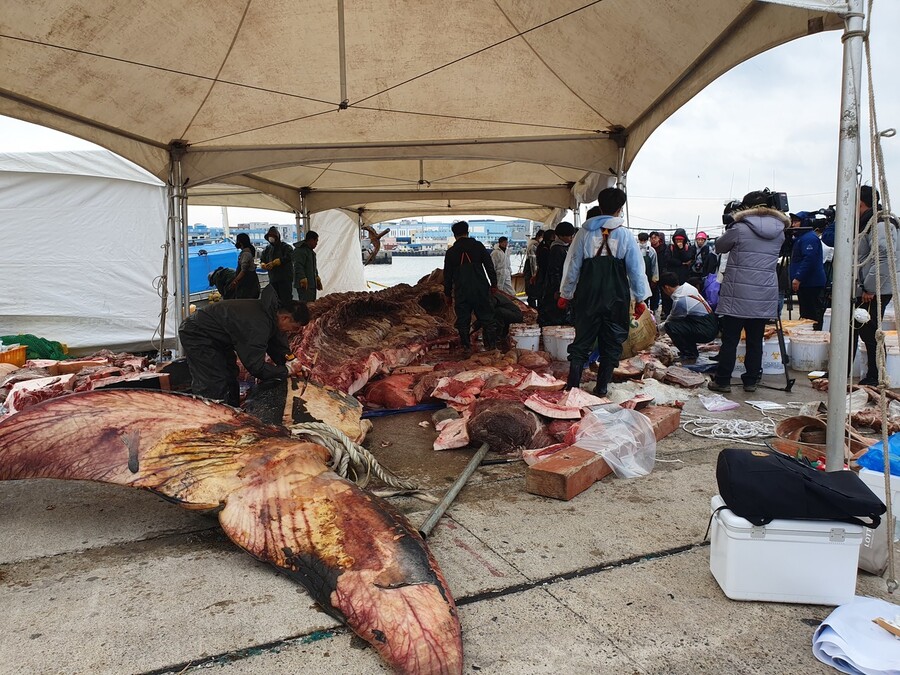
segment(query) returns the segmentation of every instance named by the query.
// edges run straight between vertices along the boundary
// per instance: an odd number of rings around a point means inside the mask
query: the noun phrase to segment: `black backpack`
[[[886,509],[882,502],[856,474],[850,471],[824,472],[776,451],[766,450],[724,449],[718,456],[716,476],[721,497],[732,512],[756,525],[764,525],[775,519],[833,520],[877,528]]]

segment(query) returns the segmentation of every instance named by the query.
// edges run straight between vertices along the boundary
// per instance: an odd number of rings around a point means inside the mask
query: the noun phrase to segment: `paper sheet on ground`
[[[900,675],[900,640],[874,623],[873,619],[880,617],[891,621],[900,611],[900,606],[878,599],[856,596],[854,600],[835,609],[823,622],[813,636],[813,654],[822,662],[835,668],[841,672],[853,675]]]

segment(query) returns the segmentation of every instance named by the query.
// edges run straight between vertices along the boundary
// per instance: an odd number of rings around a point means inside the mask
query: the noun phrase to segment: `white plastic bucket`
[[[555,347],[556,343],[558,326],[546,326],[541,329],[543,344],[543,350],[550,354],[551,358],[555,358]]]
[[[518,349],[533,351],[538,351],[541,333],[540,327],[523,324],[511,324],[510,329],[510,339]]]
[[[829,308],[825,310],[822,323],[824,332],[830,332],[831,322],[831,311],[833,311]]]
[[[897,331],[885,331],[885,338],[886,368],[889,385],[892,387],[900,385],[900,349],[897,344]],[[866,345],[860,339],[856,359],[854,362],[854,372],[861,378],[867,375],[868,366]]]
[[[575,328],[567,326],[560,326],[557,331],[555,345],[555,360],[560,361],[568,361],[568,348],[575,339]]]
[[[792,337],[790,353],[791,357],[791,368],[797,371],[807,372],[819,370],[827,370],[830,344],[830,334],[824,331],[794,332]]]
[[[762,362],[763,374],[783,374],[784,370],[779,343],[777,337],[774,337],[764,341],[763,345]],[[742,338],[736,349],[736,357],[735,366],[732,372],[732,377],[738,377],[746,372],[745,362],[746,352],[746,342]],[[785,347],[790,354],[790,339],[785,336]]]

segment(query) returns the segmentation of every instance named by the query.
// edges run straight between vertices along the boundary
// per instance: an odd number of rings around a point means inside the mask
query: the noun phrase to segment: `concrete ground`
[[[524,493],[523,463],[479,468],[428,541],[460,606],[466,673],[829,673],[811,654],[811,636],[832,608],[824,606],[730,601],[709,573],[709,548],[705,539],[710,497],[716,493],[715,462],[720,448],[741,445],[698,438],[680,430],[659,444],[657,466],[649,477],[627,480],[609,477],[568,503]],[[209,517],[186,511],[143,492],[89,483],[42,481],[0,482],[0,673],[183,673],[206,668],[226,675],[278,673],[387,673],[374,650],[313,606],[304,589],[234,547]],[[433,452],[434,429],[418,425],[430,415],[423,413],[377,419],[366,444],[389,467],[440,496],[471,456],[471,450]],[[793,393],[734,390],[733,400],[765,399],[782,403],[825,399],[800,374]],[[856,592],[895,601],[880,578],[860,572]],[[432,506],[412,497],[391,499],[418,526]],[[757,410],[742,404],[736,411],[708,415],[760,420]],[[688,399],[684,413],[706,414],[695,397]],[[775,560],[762,574],[775,574],[791,560]]]

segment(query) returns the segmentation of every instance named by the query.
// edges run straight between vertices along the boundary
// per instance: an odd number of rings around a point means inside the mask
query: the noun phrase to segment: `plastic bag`
[[[884,459],[883,442],[879,441],[870,447],[857,461],[860,466],[884,474]],[[894,476],[900,476],[900,433],[889,436],[889,452],[890,474]]]
[[[720,284],[715,273],[711,273],[706,277],[702,293],[713,311],[716,309],[719,297],[720,288]]]
[[[714,412],[718,412],[730,410],[737,408],[740,404],[738,402],[732,401],[719,394],[706,395],[700,394],[699,399],[705,408],[709,411]]]
[[[655,343],[657,336],[657,329],[652,311],[645,311],[636,321],[632,321],[627,339],[623,342],[621,359],[625,359],[630,358],[639,352],[650,347]]]
[[[600,454],[618,478],[630,478],[648,475],[652,470],[655,463],[656,438],[649,420],[642,414],[629,409],[623,409],[611,413],[603,410],[595,410],[583,418],[576,433],[576,444],[580,447]]]

